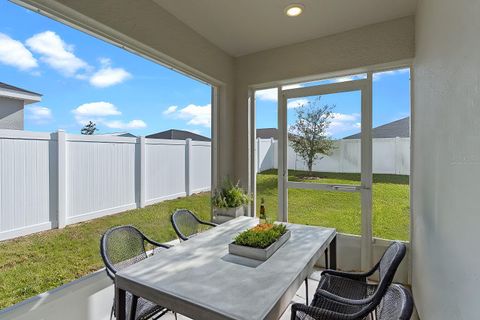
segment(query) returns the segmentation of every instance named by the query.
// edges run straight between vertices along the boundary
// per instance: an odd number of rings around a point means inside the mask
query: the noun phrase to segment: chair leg
[[[328,250],[329,252],[328,248],[324,250],[326,251],[324,253],[325,259],[325,269],[329,269],[330,268],[329,263],[329,254]]]
[[[130,315],[130,320],[135,320],[136,311],[137,307],[138,297],[134,295],[132,295],[132,299]]]
[[[113,318],[115,307],[115,302],[112,306],[110,316],[110,320],[114,319]]]
[[[309,277],[305,278],[305,282],[306,298],[306,305],[309,305],[309,299],[308,284],[308,278]]]
[[[169,310],[165,308],[166,309],[162,309],[164,310],[160,312],[155,315],[152,319],[153,320],[157,320],[159,319],[168,312],[171,310]]]

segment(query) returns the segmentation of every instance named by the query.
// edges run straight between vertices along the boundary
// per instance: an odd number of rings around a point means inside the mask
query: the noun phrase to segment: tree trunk
[[[309,176],[312,176],[312,170],[313,164],[313,160],[308,160],[307,164],[308,168]]]

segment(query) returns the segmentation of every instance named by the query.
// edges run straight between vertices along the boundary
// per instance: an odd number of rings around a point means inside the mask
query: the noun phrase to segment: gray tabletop
[[[236,234],[259,223],[257,219],[240,217],[202,233],[193,238],[127,268],[116,274],[116,288],[125,290],[194,319],[279,319],[303,281],[309,274],[315,264],[336,234],[336,229],[292,224],[287,224],[292,237],[274,254],[265,262],[229,255],[228,246]]]

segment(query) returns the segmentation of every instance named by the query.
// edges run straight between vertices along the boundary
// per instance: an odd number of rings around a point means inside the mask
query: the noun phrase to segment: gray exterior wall
[[[24,130],[24,102],[21,100],[11,99],[3,97],[0,97],[0,129],[7,129]]]
[[[421,319],[449,320],[454,319],[479,319],[480,257],[478,253],[480,216],[479,190],[480,170],[480,94],[479,86],[480,71],[480,42],[478,41],[480,2],[468,0],[421,0],[418,7],[416,27],[416,54],[413,78],[412,149],[413,178],[412,183],[412,249],[413,276],[412,281],[415,304]]]

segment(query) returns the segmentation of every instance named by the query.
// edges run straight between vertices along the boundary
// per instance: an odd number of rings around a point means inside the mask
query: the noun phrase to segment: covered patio
[[[238,181],[253,196],[246,216],[257,217],[255,151],[256,146],[255,91],[277,88],[279,141],[278,162],[278,221],[289,222],[288,189],[293,188],[358,193],[361,200],[361,235],[337,234],[337,267],[341,270],[367,271],[377,262],[392,240],[374,238],[372,230],[372,85],[374,73],[406,68],[410,69],[411,81],[410,241],[406,242],[407,255],[397,271],[395,280],[411,287],[416,309],[415,317],[422,319],[476,319],[479,257],[475,254],[478,216],[477,183],[480,177],[479,125],[480,113],[479,73],[480,57],[478,38],[480,5],[466,0],[348,1],[302,1],[303,15],[295,18],[285,16],[284,11],[290,1],[152,0],[83,0],[11,0],[16,3],[201,81],[212,85],[212,190],[228,176]],[[287,99],[353,91],[361,93],[361,177],[357,186],[341,186],[333,184],[312,187],[312,184],[289,181],[287,158]],[[113,292],[112,281],[102,270],[2,311],[0,317],[7,319],[64,319],[67,312],[70,319],[109,319]],[[319,85],[297,85],[345,76],[362,75],[358,78]],[[304,302],[304,288],[300,287],[293,299]],[[309,283],[315,289],[318,273],[314,272]],[[282,319],[288,319],[290,308],[284,308]],[[326,267],[320,258],[316,268]]]

